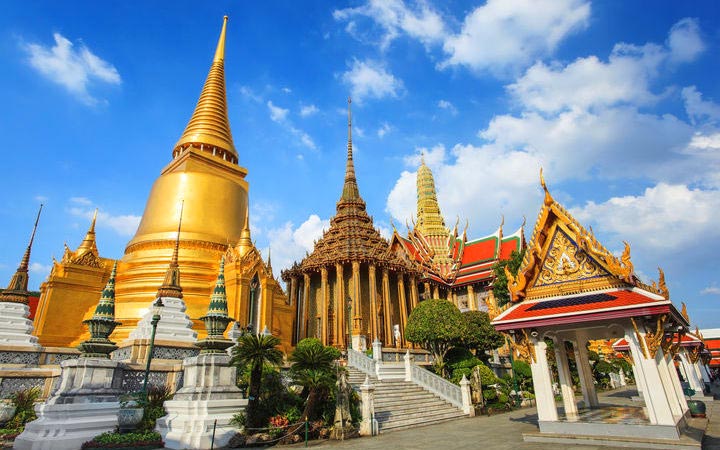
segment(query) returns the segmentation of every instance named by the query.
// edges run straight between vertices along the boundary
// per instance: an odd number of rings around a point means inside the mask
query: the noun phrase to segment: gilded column
[[[302,305],[303,311],[302,318],[302,331],[301,338],[308,338],[309,313],[309,304],[308,304],[310,296],[310,276],[306,272],[303,276],[303,292]]]
[[[398,272],[398,295],[400,318],[400,327],[401,337],[398,346],[405,346],[405,328],[407,320],[407,307],[405,287],[404,274]]]
[[[413,312],[411,311],[418,305],[419,299],[418,284],[416,276],[415,277],[414,275],[410,277],[411,289],[411,308],[409,312]]]
[[[362,330],[362,324],[361,297],[360,272],[360,263],[357,261],[352,261],[353,292],[354,296],[353,301],[353,334],[361,334]]]
[[[426,297],[426,299],[433,298],[431,295],[431,287],[429,282],[424,282],[424,290]]]
[[[336,263],[336,286],[335,290],[336,328],[336,342],[338,346],[343,347],[345,346],[345,336],[347,325],[345,314],[346,305],[345,298],[343,267],[342,263]]]
[[[321,340],[324,345],[328,345],[327,340],[328,336],[328,273],[326,267],[321,267],[321,307],[322,309],[320,317],[321,319]]]
[[[390,295],[389,274],[387,268],[383,268],[382,279],[382,290],[384,311],[385,323],[385,339],[387,342],[382,343],[386,346],[391,346],[393,338],[392,325],[392,317],[390,303]]]
[[[290,304],[296,306],[297,304],[297,281],[298,281],[296,276],[292,276],[291,278],[290,289]]]
[[[460,309],[460,305],[458,299],[457,292],[453,290],[452,289],[449,293],[449,296],[454,305],[459,309]]]
[[[477,303],[475,298],[474,289],[472,285],[468,285],[467,288],[468,301],[470,310],[474,311],[478,310]]]
[[[369,269],[369,283],[370,305],[370,339],[372,343],[378,337],[378,313],[377,302],[376,279],[376,267],[374,264],[370,264]]]
[[[440,298],[439,287],[436,285],[434,285],[433,288],[433,297],[434,299],[438,299]]]

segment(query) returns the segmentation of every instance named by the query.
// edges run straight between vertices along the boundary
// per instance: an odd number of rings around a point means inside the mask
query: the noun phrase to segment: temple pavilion
[[[662,271],[658,283],[644,284],[635,276],[628,243],[620,259],[615,257],[569,214],[549,193],[541,173],[541,183],[545,193],[544,201],[523,261],[516,277],[507,272],[512,303],[491,322],[498,330],[509,334],[514,351],[530,363],[538,413],[539,432],[525,435],[526,440],[550,439],[556,443],[577,443],[586,438],[599,442],[609,436],[619,440],[658,439],[676,442],[686,425],[688,408],[670,351],[675,333],[684,333],[688,327],[688,321],[671,302]],[[645,407],[623,405],[601,404],[598,400],[588,358],[587,344],[590,339],[621,339],[627,340],[636,381]],[[563,408],[556,407],[552,376],[547,354],[549,344],[553,344]],[[575,358],[583,402],[577,401],[567,358]]]
[[[324,344],[342,347],[350,345],[355,349],[365,349],[369,343],[377,339],[387,346],[405,346],[404,331],[407,318],[419,299],[417,287],[421,274],[416,265],[392,251],[387,241],[373,225],[373,220],[366,210],[366,204],[360,195],[353,160],[351,109],[348,100],[348,131],[346,168],[342,192],[329,228],[315,244],[314,251],[281,275],[287,284],[291,303],[297,304],[295,335],[295,342],[306,337],[320,338]]]

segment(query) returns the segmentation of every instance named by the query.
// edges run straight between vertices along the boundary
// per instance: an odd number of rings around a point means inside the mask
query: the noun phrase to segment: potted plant
[[[143,408],[144,396],[140,393],[133,393],[122,396],[120,400],[120,408],[118,411],[118,425],[121,433],[126,433],[135,430],[142,420],[144,413],[144,406]]]
[[[689,387],[684,387],[684,392],[689,398],[687,402],[690,413],[692,417],[705,418],[706,416],[706,406],[704,402],[697,400],[692,399],[696,392],[695,390]]]

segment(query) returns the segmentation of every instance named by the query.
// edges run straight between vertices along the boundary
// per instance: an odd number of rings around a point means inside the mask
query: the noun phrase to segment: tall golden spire
[[[362,200],[360,196],[355,173],[353,159],[352,134],[352,124],[351,99],[349,96],[348,101],[348,132],[347,153],[347,157],[345,179],[341,198],[339,203]]]
[[[195,110],[184,132],[176,144],[173,153],[173,157],[177,157],[186,146],[192,146],[214,154],[233,163],[237,163],[238,155],[234,145],[228,118],[224,70],[224,59],[226,31],[228,17],[224,16],[223,24],[213,61]]]
[[[424,155],[421,158],[421,164],[417,173],[417,223],[416,228],[426,236],[435,235],[442,235],[446,236],[448,232],[441,214],[437,197],[433,175],[429,167],[425,164]]]
[[[177,231],[177,236],[171,261],[165,276],[164,282],[163,283],[158,290],[157,297],[162,297],[183,298],[182,289],[180,285],[180,273],[178,260],[179,258],[179,253],[180,235],[182,220],[184,205],[184,200],[181,201],[180,214]]]
[[[20,264],[17,270],[10,281],[7,288],[0,295],[0,302],[5,302],[22,303],[27,304],[29,295],[28,288],[29,277],[28,275],[30,255],[43,205],[41,204],[39,209],[30,239],[27,247]]]

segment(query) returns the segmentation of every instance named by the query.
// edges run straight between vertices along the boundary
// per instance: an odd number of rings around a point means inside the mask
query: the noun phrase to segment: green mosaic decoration
[[[91,338],[78,345],[78,349],[82,352],[81,357],[90,358],[109,358],[109,354],[117,348],[114,342],[109,341],[109,337],[120,322],[115,321],[115,282],[117,267],[117,262],[115,262],[109,279],[105,287],[102,292],[99,302],[91,319],[82,322],[88,326],[90,332]]]
[[[225,284],[224,269],[225,261],[223,256],[220,263],[220,267],[216,283],[211,296],[210,301],[206,315],[200,318],[204,323],[207,333],[207,338],[198,341],[197,345],[201,348],[201,353],[214,353],[221,354],[234,344],[230,339],[225,338],[224,335],[228,325],[234,320],[228,316],[228,308]]]

